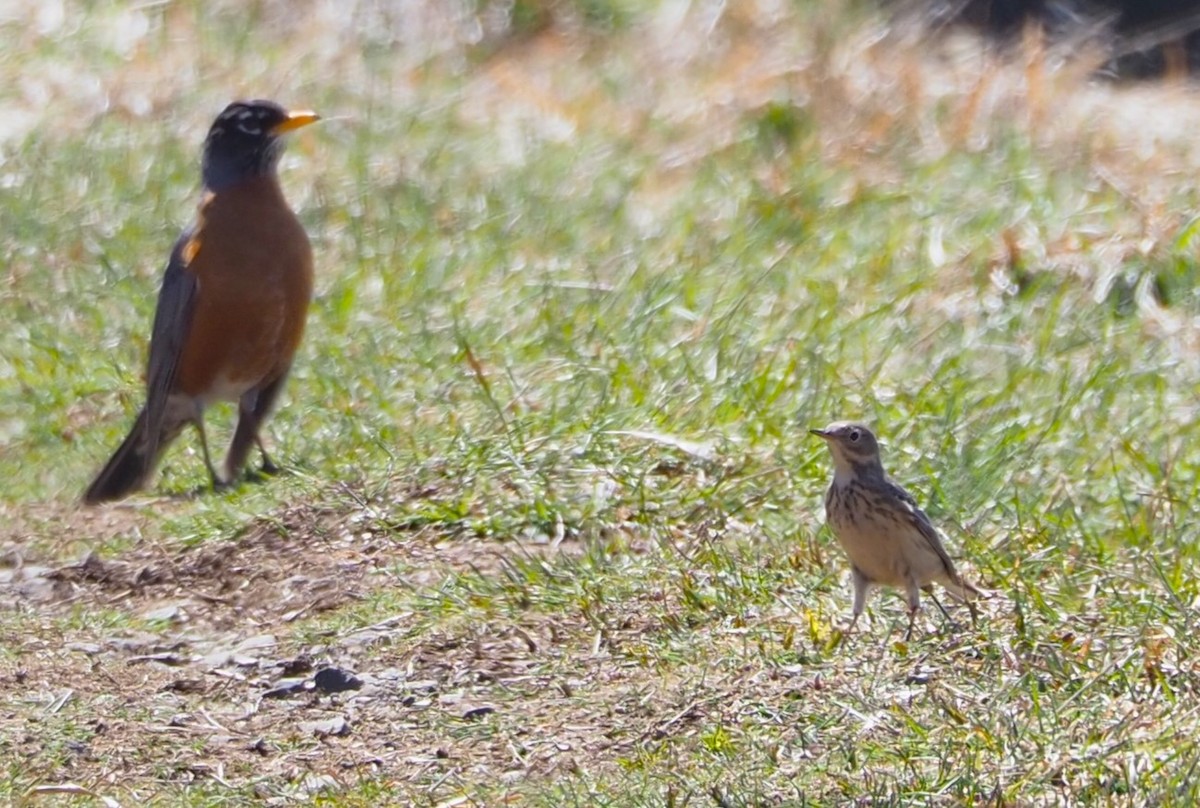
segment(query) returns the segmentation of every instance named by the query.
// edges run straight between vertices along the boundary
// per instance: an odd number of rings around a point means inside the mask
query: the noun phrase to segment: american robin
[[[92,504],[120,498],[144,486],[164,450],[189,422],[197,427],[206,465],[215,488],[231,482],[241,469],[254,442],[261,450],[264,473],[277,471],[258,434],[283,387],[303,332],[313,284],[312,254],[308,237],[283,195],[276,173],[286,134],[320,119],[311,111],[288,111],[271,101],[255,100],[231,103],[214,121],[204,142],[202,163],[203,192],[195,222],[176,240],[165,271],[154,318],[149,351],[146,402],[125,440],[88,488],[83,501]],[[204,407],[221,400],[238,401],[238,422],[225,462],[223,478],[212,466],[203,423]]]

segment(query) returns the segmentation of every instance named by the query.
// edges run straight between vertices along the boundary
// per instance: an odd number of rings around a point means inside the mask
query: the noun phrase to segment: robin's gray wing
[[[199,243],[195,229],[189,228],[180,235],[173,248],[163,277],[151,333],[147,374],[147,401],[145,407],[147,418],[147,434],[150,441],[156,444],[163,432],[163,420],[167,411],[168,398],[173,389],[179,363],[190,328],[200,282],[188,268],[189,261],[194,258]],[[149,455],[154,456],[155,446],[151,445]]]

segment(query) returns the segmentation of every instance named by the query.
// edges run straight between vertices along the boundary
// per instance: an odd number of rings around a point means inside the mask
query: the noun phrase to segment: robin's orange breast
[[[204,199],[195,236],[184,254],[190,254],[187,269],[199,280],[191,324],[182,351],[173,390],[206,402],[235,399],[249,389],[271,381],[288,369],[302,336],[312,291],[313,275],[311,247],[305,231],[284,198],[274,177],[249,179]]]

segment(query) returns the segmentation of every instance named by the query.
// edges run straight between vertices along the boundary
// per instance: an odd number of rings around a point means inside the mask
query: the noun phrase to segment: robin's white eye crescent
[[[860,433],[857,429],[850,431],[849,437],[852,442],[857,442],[860,437]]]

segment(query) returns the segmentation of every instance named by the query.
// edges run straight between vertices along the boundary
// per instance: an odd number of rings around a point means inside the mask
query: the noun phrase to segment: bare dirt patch
[[[426,794],[449,793],[466,783],[542,776],[627,756],[642,742],[686,727],[721,698],[691,701],[621,650],[660,628],[642,617],[597,620],[571,608],[555,615],[496,606],[446,611],[429,593],[455,574],[496,575],[513,552],[539,552],[462,536],[442,542],[431,529],[402,535],[374,530],[362,514],[295,506],[258,521],[230,540],[185,547],[141,542],[110,559],[91,555],[65,566],[10,562],[0,583],[0,604],[10,611],[0,665],[4,694],[0,716],[0,756],[18,762],[31,782],[81,782],[114,794],[135,781],[141,789],[168,789],[204,780],[280,799],[345,786],[366,775]],[[348,613],[377,596],[396,599],[393,613]],[[128,531],[137,519],[121,513],[112,529]]]

